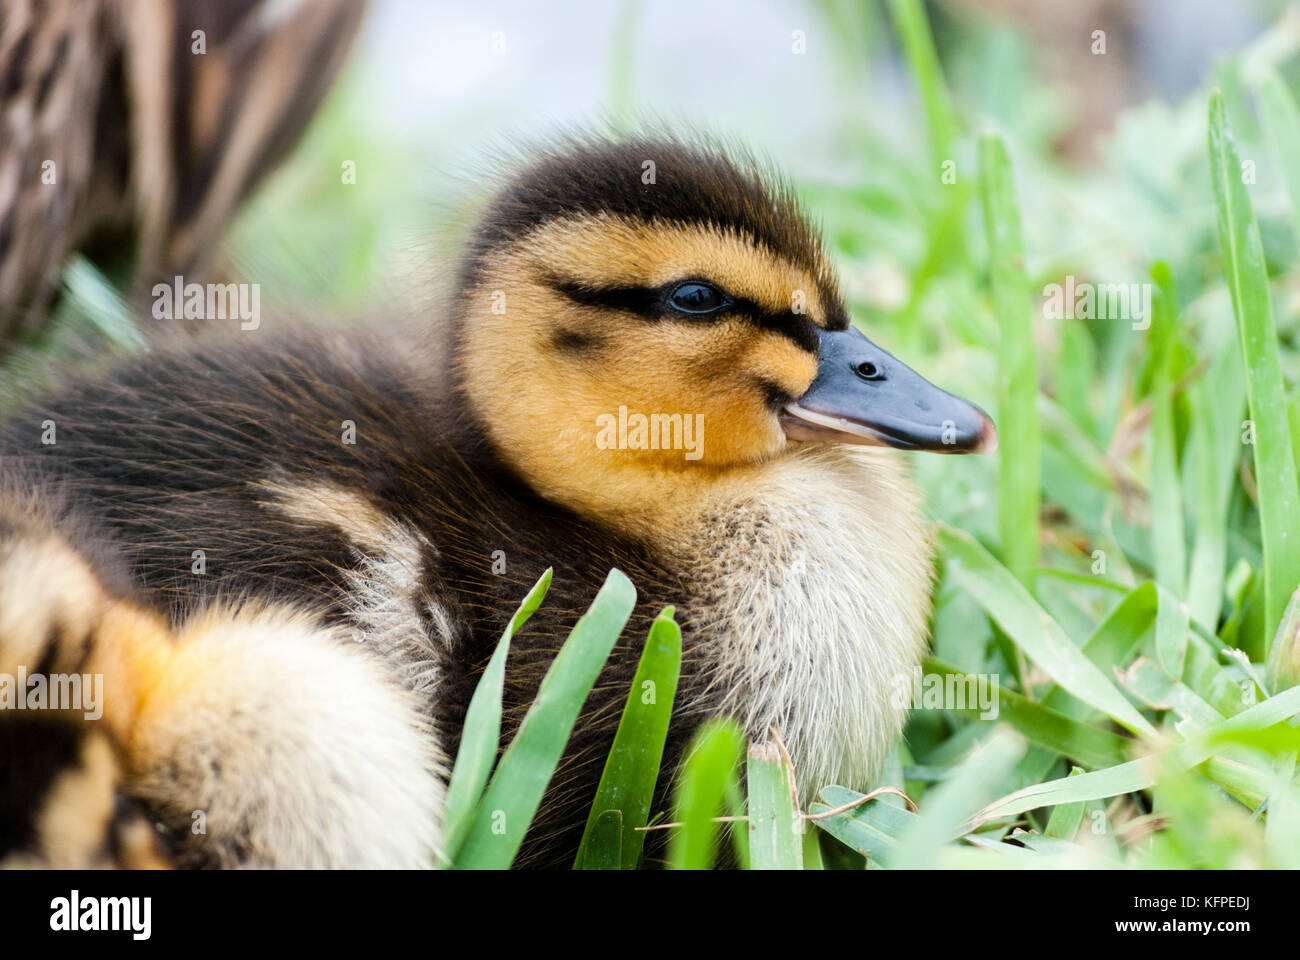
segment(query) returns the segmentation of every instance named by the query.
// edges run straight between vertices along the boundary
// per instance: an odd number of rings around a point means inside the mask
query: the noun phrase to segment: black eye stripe
[[[657,287],[625,286],[595,286],[565,279],[549,278],[547,282],[554,289],[581,305],[632,313],[646,320],[705,324],[733,316],[749,319],[759,327],[788,337],[803,350],[814,354],[818,352],[817,328],[808,316],[788,311],[777,313],[764,309],[752,300],[727,294],[731,304],[714,312],[691,315],[681,313],[670,306],[666,299],[685,281],[677,281]]]
[[[587,306],[631,312],[648,319],[655,319],[660,310],[662,292],[653,288],[637,287],[598,287],[567,280],[551,280],[549,285],[576,303]]]
[[[792,312],[777,314],[759,311],[752,314],[760,327],[790,338],[800,348],[815,355],[819,352],[819,344],[816,325],[805,315],[799,315]]]

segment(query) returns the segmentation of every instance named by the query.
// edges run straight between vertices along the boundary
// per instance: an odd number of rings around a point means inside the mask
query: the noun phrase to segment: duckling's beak
[[[820,357],[816,379],[806,393],[782,409],[781,423],[788,437],[797,440],[887,445],[899,448],[947,453],[988,453],[997,449],[997,431],[990,417],[980,408],[933,385],[854,328],[819,332]]]

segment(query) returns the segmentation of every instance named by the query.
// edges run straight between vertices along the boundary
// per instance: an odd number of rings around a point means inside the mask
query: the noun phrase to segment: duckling
[[[651,137],[584,137],[541,148],[504,180],[467,241],[450,297],[416,343],[386,331],[256,333],[156,351],[62,387],[3,428],[4,493],[0,498],[0,672],[54,662],[105,675],[105,725],[122,756],[121,790],[166,832],[171,860],[181,866],[421,866],[441,853],[440,818],[449,768],[475,684],[520,599],[547,566],[555,569],[548,599],[513,643],[506,667],[504,740],[517,728],[558,648],[613,566],[638,587],[638,607],[587,702],[516,863],[544,867],[571,863],[651,618],[672,603],[683,630],[683,666],[656,804],[661,809],[685,744],[701,719],[730,713],[756,738],[775,728],[788,746],[805,800],[829,782],[866,789],[902,728],[906,706],[895,694],[923,653],[931,589],[931,550],[917,492],[892,448],[956,453],[992,450],[997,433],[985,412],[931,384],[853,328],[819,235],[784,182],[756,162],[712,144]]]

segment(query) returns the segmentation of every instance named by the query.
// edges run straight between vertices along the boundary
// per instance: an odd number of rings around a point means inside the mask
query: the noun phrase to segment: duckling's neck
[[[679,569],[693,596],[681,599],[692,620],[698,658],[706,667],[712,709],[737,717],[751,737],[765,738],[774,727],[791,753],[804,801],[831,782],[866,791],[872,784],[906,717],[914,677],[925,643],[932,575],[931,549],[915,489],[896,453],[875,449],[801,443],[768,462],[712,479],[695,478],[674,489],[672,518],[656,537],[666,557]]]

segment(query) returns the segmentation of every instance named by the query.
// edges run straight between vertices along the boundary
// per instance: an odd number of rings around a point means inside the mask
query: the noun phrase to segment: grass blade
[[[920,0],[889,0],[889,6],[896,30],[921,95],[928,126],[936,181],[939,175],[939,165],[946,160],[955,160],[952,149],[953,133],[953,114],[924,6]]]
[[[806,829],[802,837],[802,868],[808,870],[821,870],[828,869],[823,859],[820,843],[821,833],[814,829]]]
[[[1231,469],[1236,459],[1221,455],[1224,443],[1220,434],[1218,410],[1226,407],[1233,413],[1235,423],[1241,419],[1236,416],[1244,401],[1241,391],[1217,389],[1207,378],[1193,385],[1188,394],[1191,409],[1189,446],[1194,478],[1193,492],[1196,535],[1190,563],[1187,598],[1191,618],[1207,629],[1214,629],[1221,611],[1227,551],[1227,513],[1229,481],[1225,474],[1224,460]]]
[[[1298,249],[1300,249],[1300,166],[1296,161],[1300,154],[1300,110],[1277,71],[1270,66],[1264,68],[1257,91],[1261,124],[1277,168],[1282,176],[1290,202]]]
[[[1173,385],[1177,378],[1178,341],[1172,279],[1167,263],[1155,264],[1151,271],[1157,290],[1153,303],[1151,346],[1157,351],[1151,401],[1151,472],[1149,498],[1151,506],[1151,526],[1158,581],[1180,598],[1186,597],[1186,552],[1181,477],[1179,473]]]
[[[1277,868],[1294,870],[1300,867],[1300,791],[1294,783],[1295,753],[1280,759],[1271,781],[1268,796],[1268,815],[1266,825],[1266,840],[1272,862]]]
[[[1267,684],[1269,693],[1275,693],[1293,686],[1300,681],[1300,587],[1291,597],[1274,639],[1267,667]]]
[[[1171,679],[1167,673],[1146,657],[1140,657],[1119,675],[1120,682],[1135,696],[1155,709],[1171,709],[1180,719],[1189,720],[1193,729],[1205,729],[1223,720],[1224,716],[1183,683]]]
[[[541,604],[549,588],[553,571],[548,567],[527,595],[505,629],[495,651],[476,688],[468,708],[459,748],[448,788],[444,818],[445,854],[453,863],[468,831],[474,809],[481,798],[497,753],[500,735],[504,673],[510,643],[513,637]]]
[[[1081,651],[1088,660],[1103,671],[1108,671],[1112,665],[1125,663],[1139,647],[1147,631],[1153,626],[1158,608],[1159,594],[1154,583],[1149,581],[1132,589],[1092,633],[1082,646]],[[1060,687],[1054,686],[1043,694],[1043,705],[1078,720],[1089,720],[1095,715],[1095,711],[1071,697]]]
[[[1181,679],[1186,659],[1189,639],[1189,612],[1187,606],[1179,599],[1162,588],[1158,588],[1159,599],[1156,620],[1155,648],[1159,665],[1172,680]]]
[[[1078,832],[1083,820],[1085,804],[1081,802],[1059,804],[1053,808],[1044,832],[1047,837],[1072,841]],[[1084,772],[1081,768],[1075,767],[1070,770],[1069,776],[1079,776]]]
[[[456,867],[471,869],[504,869],[510,866],[554,772],[582,706],[635,606],[636,594],[633,585],[620,571],[612,569],[593,603],[574,628],[543,679],[537,695],[501,761],[476,812]]]
[[[745,798],[740,783],[738,766],[728,778],[724,791],[725,807],[728,815],[734,818],[737,823],[747,815]],[[750,870],[749,844],[748,831],[743,829],[732,829],[730,833],[739,869]]]
[[[681,665],[681,631],[673,619],[674,609],[668,606],[652,623],[622,717],[596,793],[575,866],[589,869],[594,861],[608,864],[611,858],[607,849],[596,853],[594,847],[611,839],[607,831],[602,834],[604,841],[593,837],[599,819],[611,811],[620,811],[621,835],[619,839],[621,869],[636,869],[644,843],[644,832],[636,829],[646,824],[659,771]]]
[[[708,869],[713,865],[719,824],[713,819],[722,811],[727,783],[739,761],[745,738],[733,720],[712,720],[702,727],[693,739],[677,790],[676,805],[676,820],[682,825],[674,828],[668,856],[671,869]]]
[[[906,809],[884,802],[884,796],[851,808],[847,813],[812,821],[815,825],[870,861],[888,863],[897,847],[897,837],[909,829],[919,817]],[[863,795],[839,786],[828,786],[821,791],[822,802],[814,802],[810,807],[810,813],[818,814],[861,799]]]
[[[748,752],[747,779],[749,796],[748,811],[749,846],[752,870],[802,870],[802,840],[790,787],[790,772],[776,744],[768,741],[750,745]]]
[[[1213,91],[1209,107],[1209,142],[1210,164],[1217,204],[1219,237],[1245,364],[1249,407],[1255,430],[1254,453],[1264,560],[1265,640],[1271,643],[1289,597],[1300,581],[1300,520],[1295,463],[1285,411],[1286,406],[1262,242],[1242,175],[1242,168],[1225,119],[1222,93]]]
[[[582,869],[593,870],[618,870],[622,868],[622,845],[625,822],[622,811],[617,809],[604,809],[601,813],[592,817],[588,823],[578,861]]]
[[[96,331],[102,334],[116,345],[134,350],[144,349],[147,341],[140,328],[140,322],[109,280],[87,258],[77,255],[69,258],[61,278],[68,304],[75,316],[90,321]]]
[[[1001,333],[998,354],[998,408],[999,442],[998,523],[1003,563],[1021,583],[1032,588],[1032,572],[1038,563],[1040,485],[1041,481],[1040,426],[1036,398],[1038,387],[1031,299],[1025,272],[1021,228],[1010,164],[1003,141],[992,133],[979,138],[979,180],[989,252],[994,305]]]

